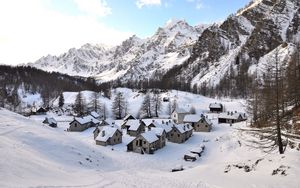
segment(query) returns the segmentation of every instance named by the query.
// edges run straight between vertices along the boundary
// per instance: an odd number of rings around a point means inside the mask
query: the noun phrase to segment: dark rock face
[[[206,77],[207,74],[213,75],[214,78],[205,80],[211,81],[212,85],[217,82],[212,83],[215,77],[221,78],[224,77],[224,72],[222,76],[218,70],[215,74],[211,74],[211,71],[217,70],[221,63],[226,61],[227,64],[233,64],[237,61],[246,61],[252,63],[248,67],[258,62],[263,57],[284,43],[290,43],[300,39],[300,17],[299,0],[261,0],[263,1],[254,0],[249,5],[242,9],[235,15],[229,16],[220,26],[216,25],[213,25],[204,31],[194,46],[191,56],[181,67],[177,67],[171,70],[173,77],[179,81],[183,79],[187,82],[194,84],[202,84],[203,82],[202,78]],[[198,75],[197,79],[195,81],[195,75]],[[172,77],[169,73],[167,77]]]

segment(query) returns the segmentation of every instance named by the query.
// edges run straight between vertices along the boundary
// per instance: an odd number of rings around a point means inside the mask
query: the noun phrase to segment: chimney
[[[162,120],[162,124],[164,124],[164,120]]]
[[[230,115],[230,112],[227,112],[227,115]]]
[[[169,123],[171,123],[171,120],[169,120]]]
[[[170,124],[168,123],[170,122],[166,122],[166,125]]]
[[[153,122],[155,122],[154,118],[152,121]]]
[[[237,113],[237,111],[234,112]]]
[[[105,130],[103,130],[102,133],[102,137],[106,136],[105,135]]]
[[[186,129],[185,124],[183,127],[184,132]]]
[[[151,131],[151,127],[149,125],[148,127],[148,131]]]
[[[231,112],[231,115],[233,115],[233,112]]]
[[[188,123],[187,126],[188,130],[190,127]]]

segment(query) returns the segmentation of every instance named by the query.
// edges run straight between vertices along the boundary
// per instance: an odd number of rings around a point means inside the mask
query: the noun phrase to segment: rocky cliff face
[[[271,54],[268,53],[274,53],[274,49],[280,48],[281,44],[288,43],[285,49],[286,53],[281,56],[290,56],[289,50],[293,50],[295,41],[299,41],[300,34],[299,19],[299,0],[256,0],[251,2],[248,6],[240,10],[237,14],[229,16],[220,26],[214,25],[206,29],[199,38],[193,48],[191,57],[185,62],[181,68],[174,71],[173,76],[179,80],[184,79],[194,85],[200,85],[204,83],[210,86],[216,86],[224,77],[224,75],[230,71],[229,68],[238,69],[241,63],[245,62],[249,63],[249,68],[253,65],[260,64]]]

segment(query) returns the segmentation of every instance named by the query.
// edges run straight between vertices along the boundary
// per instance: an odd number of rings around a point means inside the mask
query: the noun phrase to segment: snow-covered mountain
[[[191,48],[205,28],[208,26],[204,25],[201,25],[193,27],[183,20],[169,20],[164,27],[159,28],[154,35],[146,39],[141,39],[134,35],[117,46],[109,48],[102,45],[95,45],[87,44],[78,49],[71,49],[67,52],[57,57],[49,55],[40,59],[28,65],[48,71],[55,71],[68,74],[74,76],[80,76],[87,77],[92,76],[101,81],[107,81],[114,80],[120,77],[124,79],[131,79],[138,80],[146,78],[154,78],[158,74],[163,73],[175,65],[183,63],[190,55]]]
[[[300,1],[296,0],[253,0],[245,8],[240,10],[235,14],[230,16],[220,25],[213,25],[204,31],[195,45],[191,56],[184,64],[181,68],[173,72],[171,79],[184,80],[192,85],[200,85],[204,83],[209,86],[216,86],[231,69],[237,71],[242,64],[247,64],[246,67],[251,67],[249,70],[249,75],[262,70],[261,66],[270,63],[274,59],[274,55],[278,50],[281,60],[288,60],[296,48],[295,43],[299,43],[300,35]]]
[[[181,83],[199,87],[204,84],[207,87],[217,86],[231,70],[237,72],[243,64],[244,66],[243,70],[250,76],[258,71],[260,76],[264,65],[270,64],[276,52],[280,50],[280,59],[288,61],[296,48],[295,43],[300,42],[300,2],[297,0],[252,0],[245,8],[241,9],[235,14],[229,16],[223,23],[215,24],[208,26],[203,25],[192,27],[182,20],[171,20],[163,27],[158,29],[154,35],[146,39],[140,39],[134,35],[119,46],[109,48],[87,44],[78,49],[72,49],[58,57],[54,56],[44,57],[29,65],[48,71],[56,71],[78,76],[93,76],[102,82],[119,79],[123,83],[137,83],[137,81],[154,80],[162,80],[162,83],[169,83],[169,85]]]

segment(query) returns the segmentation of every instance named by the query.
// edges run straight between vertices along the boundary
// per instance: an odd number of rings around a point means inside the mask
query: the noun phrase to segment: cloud
[[[80,11],[84,12],[85,13],[90,15],[95,16],[103,17],[108,15],[111,14],[111,8],[109,7],[108,6],[105,0],[74,0],[74,1],[78,7]]]
[[[133,34],[132,32],[119,31],[102,23],[94,16],[83,14],[85,15],[80,14],[76,16],[64,14],[65,13],[51,10],[45,5],[45,1],[39,0],[11,0],[7,1],[0,1],[0,21],[1,25],[0,34],[0,63],[11,64],[25,63],[34,61],[43,56],[49,54],[58,55],[73,47],[77,47],[77,48],[86,43],[102,43],[110,45],[116,45]]]
[[[145,6],[155,6],[153,5],[157,6],[160,6],[161,4],[161,0],[137,0],[136,3],[137,7],[140,8],[144,7]]]
[[[202,1],[203,0],[185,0],[190,3],[194,3],[195,4],[195,8],[199,10],[200,9],[204,8],[205,7]]]

